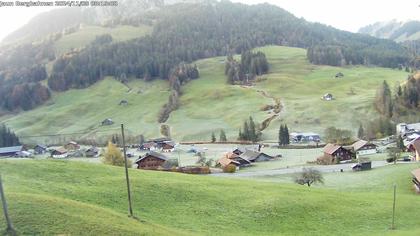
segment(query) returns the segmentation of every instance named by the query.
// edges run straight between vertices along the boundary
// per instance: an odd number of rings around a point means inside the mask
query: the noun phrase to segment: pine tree
[[[227,138],[224,130],[222,129],[220,132],[220,134],[219,141],[222,142],[227,142]]]
[[[257,136],[255,124],[252,118],[253,117],[249,117],[249,140],[253,142],[256,142],[257,140]]]
[[[245,121],[244,124],[243,139],[244,140],[249,141],[250,139],[250,133],[249,126],[247,121]]]
[[[281,124],[279,129],[278,142],[279,146],[283,146],[284,142],[284,128],[283,124]]]
[[[216,138],[214,132],[212,132],[211,137],[211,142],[214,143],[216,142]]]
[[[290,143],[290,139],[289,132],[287,124],[284,126],[284,141],[285,139],[284,145],[289,145]]]
[[[357,136],[359,139],[363,139],[365,137],[365,133],[362,125],[361,123],[358,130]]]

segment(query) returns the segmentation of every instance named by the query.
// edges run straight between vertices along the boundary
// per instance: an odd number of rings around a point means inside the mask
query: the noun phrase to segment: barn
[[[0,156],[6,157],[10,157],[14,156],[18,153],[22,151],[24,151],[24,150],[23,146],[15,146],[11,147],[6,147],[0,148]]]
[[[364,140],[359,140],[352,145],[352,147],[356,155],[357,156],[361,156],[365,155],[376,154],[377,152],[377,145],[374,144]]]
[[[147,169],[151,170],[156,169],[163,166],[162,165],[169,159],[164,155],[156,152],[151,151],[147,153],[142,157],[141,157],[137,160],[134,162],[139,166],[136,168],[141,169]]]
[[[250,150],[246,150],[245,152],[240,155],[238,155],[242,158],[247,160],[251,162],[258,162],[269,161],[273,159],[274,157],[271,156],[264,153],[262,153]]]

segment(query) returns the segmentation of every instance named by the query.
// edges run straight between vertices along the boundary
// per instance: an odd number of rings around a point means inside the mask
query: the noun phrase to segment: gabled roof
[[[6,147],[0,148],[0,154],[5,153],[9,153],[18,152],[22,150],[23,148],[23,146],[14,146],[10,147]]]
[[[239,162],[232,159],[226,158],[227,157],[223,157],[217,161],[217,163],[223,166],[226,166],[230,164],[239,165],[241,164]]]
[[[90,147],[89,150],[88,148],[86,152],[99,152],[99,149],[96,147]]]
[[[156,143],[152,142],[148,142],[146,143],[145,143],[141,146],[144,148],[149,149],[153,147],[156,147],[157,146]]]
[[[35,147],[35,148],[38,147],[43,149],[47,149],[47,146],[45,145],[37,144]]]
[[[341,148],[341,146],[334,144],[328,143],[324,148],[324,153],[331,155],[335,153],[337,150]]]
[[[417,139],[415,140],[411,143],[409,144],[411,145],[415,148],[414,149],[418,151],[419,153],[420,151],[420,139]]]
[[[367,144],[368,144],[368,142],[364,140],[359,140],[352,145],[354,149],[354,151],[357,151],[363,147]]]
[[[151,156],[155,157],[164,161],[166,161],[169,159],[166,156],[160,153],[154,152],[155,151],[151,151],[147,153],[142,157],[135,161],[135,163],[137,163],[150,156]]]
[[[60,147],[56,149],[53,150],[56,151],[62,154],[67,153],[67,149],[65,149],[64,147]]]
[[[252,161],[256,159],[260,156],[261,153],[250,150],[246,150],[245,152],[240,155],[240,157],[249,161]]]
[[[71,141],[67,144],[69,145],[70,144],[74,145],[78,145],[77,142],[73,141]]]
[[[419,181],[420,181],[420,169],[416,169],[411,172],[415,178]]]

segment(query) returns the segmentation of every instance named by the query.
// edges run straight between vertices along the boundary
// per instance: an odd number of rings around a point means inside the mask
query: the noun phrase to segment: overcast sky
[[[323,23],[344,30],[355,32],[361,27],[379,21],[386,21],[394,19],[401,20],[405,20],[409,19],[420,20],[420,0],[231,0],[235,2],[241,2],[249,4],[268,2],[279,6],[299,17],[302,17],[310,21]],[[24,7],[0,7],[0,40],[10,33],[23,25],[33,17],[41,12],[53,9],[49,8],[32,7],[28,8]],[[0,0],[0,3],[11,0]]]

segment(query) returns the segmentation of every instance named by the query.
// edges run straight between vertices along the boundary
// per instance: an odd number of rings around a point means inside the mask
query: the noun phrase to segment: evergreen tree
[[[289,131],[287,124],[284,126],[284,141],[285,139],[284,145],[288,145],[290,144],[290,140]]]
[[[362,125],[361,123],[358,130],[357,137],[360,139],[364,139],[365,135],[365,133]]]
[[[219,141],[222,142],[227,142],[227,138],[224,130],[222,129],[220,132],[220,134]]]
[[[279,146],[283,146],[284,142],[284,128],[283,124],[281,124],[279,129],[278,142]]]
[[[211,137],[211,142],[214,143],[216,142],[216,138],[214,132],[212,132]]]
[[[258,138],[257,139],[257,134],[255,124],[252,118],[253,117],[249,117],[249,137],[248,139],[253,142],[256,142]]]

